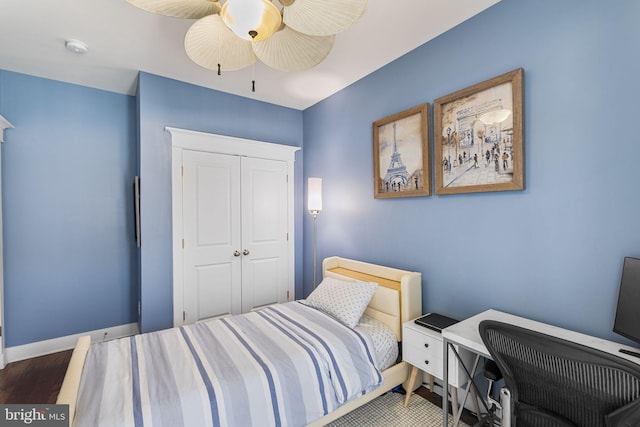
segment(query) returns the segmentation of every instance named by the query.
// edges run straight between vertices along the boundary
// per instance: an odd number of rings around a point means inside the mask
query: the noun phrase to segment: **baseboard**
[[[96,342],[134,335],[139,332],[137,322],[128,324],[97,330],[41,341],[19,346],[9,347],[5,348],[6,363],[14,362],[66,350],[73,349],[78,338],[85,335],[91,335],[91,342]]]

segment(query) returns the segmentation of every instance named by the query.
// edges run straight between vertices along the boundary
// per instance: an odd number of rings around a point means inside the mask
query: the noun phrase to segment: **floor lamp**
[[[314,290],[317,284],[316,277],[316,220],[318,215],[322,209],[322,179],[315,177],[308,177],[308,210],[313,218],[313,284]]]

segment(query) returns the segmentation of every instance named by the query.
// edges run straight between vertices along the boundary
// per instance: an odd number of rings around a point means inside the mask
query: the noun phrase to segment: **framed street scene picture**
[[[374,198],[391,198],[425,196],[431,195],[431,175],[429,167],[429,107],[426,103],[373,122],[374,184]]]
[[[503,191],[524,189],[524,134],[523,111],[523,68],[512,71],[440,98],[434,100],[435,138],[435,194],[445,194]]]

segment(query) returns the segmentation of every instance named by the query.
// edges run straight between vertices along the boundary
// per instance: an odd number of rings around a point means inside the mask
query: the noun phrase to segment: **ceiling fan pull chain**
[[[255,38],[257,34],[254,30],[253,32],[250,32],[250,36],[252,37],[252,53],[254,60],[252,64],[252,92],[255,92],[255,68],[256,56],[254,48],[253,50],[253,45],[255,42]]]
[[[217,34],[218,42],[217,40],[218,50],[218,58],[217,71],[217,75],[220,76],[221,74],[221,63],[220,65],[221,57],[221,51],[220,32],[220,27],[218,27],[217,30]]]
[[[252,65],[252,92],[255,92],[255,61]]]

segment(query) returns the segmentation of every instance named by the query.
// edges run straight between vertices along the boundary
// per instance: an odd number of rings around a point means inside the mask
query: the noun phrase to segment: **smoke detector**
[[[65,41],[65,47],[70,51],[74,53],[80,54],[84,54],[88,51],[88,47],[87,44],[81,41],[77,40],[70,39]]]

